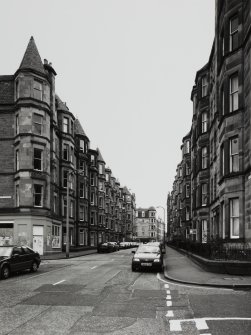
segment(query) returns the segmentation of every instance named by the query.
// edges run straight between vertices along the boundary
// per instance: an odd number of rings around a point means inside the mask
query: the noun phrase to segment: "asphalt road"
[[[131,250],[123,250],[110,254],[96,254],[70,259],[44,261],[36,274],[27,273],[16,275],[5,281],[0,281],[0,334],[24,335],[91,334],[116,334],[121,335],[136,334],[145,335],[168,334],[185,335],[194,334],[246,335],[251,333],[251,291],[238,291],[222,289],[195,287],[171,283],[164,279],[163,274],[131,272]]]

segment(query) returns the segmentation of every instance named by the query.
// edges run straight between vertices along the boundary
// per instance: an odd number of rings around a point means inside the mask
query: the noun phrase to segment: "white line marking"
[[[166,301],[167,308],[168,307],[172,306],[172,301],[168,300],[169,301]]]
[[[211,335],[211,333],[202,333],[204,334],[199,334],[202,335]]]
[[[166,290],[166,294],[171,294],[170,291],[171,290]]]
[[[166,298],[167,300],[171,300],[171,295],[167,295]]]
[[[169,285],[167,284],[165,284],[165,288],[168,289],[169,289]],[[158,279],[160,279],[159,277]]]
[[[166,317],[174,317],[174,314],[172,310],[171,310],[167,312]],[[202,333],[201,335],[203,335]]]
[[[95,266],[90,269],[94,269],[98,267],[96,266]]]
[[[61,283],[65,281],[66,280],[62,280],[53,284],[54,286]]]
[[[181,323],[188,322],[194,322],[198,330],[202,330],[209,329],[208,325],[207,325],[206,321],[218,321],[235,320],[240,321],[244,320],[247,321],[251,321],[251,318],[231,317],[224,317],[220,318],[214,317],[216,318],[207,317],[205,318],[185,319],[173,320],[169,320],[170,326],[170,331],[182,331],[181,324]]]
[[[178,283],[173,282],[165,280],[164,280],[161,278],[159,272],[157,275],[157,279],[165,283],[165,288],[167,288],[170,286],[166,287],[167,283],[168,283],[175,286],[187,287],[197,289],[214,290],[233,290],[233,288],[210,287],[195,285],[189,285]]]

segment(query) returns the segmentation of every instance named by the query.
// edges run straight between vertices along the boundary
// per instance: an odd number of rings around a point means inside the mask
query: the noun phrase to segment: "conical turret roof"
[[[99,149],[100,148],[97,148],[98,156],[98,160],[105,163],[105,162]]]
[[[75,124],[75,133],[79,135],[83,135],[83,136],[87,137],[78,119],[75,119],[74,126]]]
[[[26,50],[19,68],[19,70],[22,69],[29,69],[37,71],[41,73],[45,74],[44,67],[40,56],[33,37],[31,37]]]
[[[69,108],[67,107],[66,103],[65,103],[61,100],[57,94],[56,94],[55,98],[56,98],[57,105],[57,109],[60,110],[69,112]]]

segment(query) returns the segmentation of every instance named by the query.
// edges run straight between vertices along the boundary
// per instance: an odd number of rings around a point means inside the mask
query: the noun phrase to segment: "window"
[[[186,221],[189,221],[190,219],[190,208],[188,207],[186,207]]]
[[[67,188],[68,180],[68,174],[67,170],[64,170],[63,173],[63,187],[66,188]]]
[[[206,206],[207,204],[207,184],[205,183],[204,182],[201,186],[202,200],[201,198],[202,204],[202,206]]]
[[[204,112],[202,114],[202,133],[208,132],[207,131],[207,114],[208,113]]]
[[[95,193],[91,192],[91,205],[94,205],[94,201],[95,199],[94,194]]]
[[[201,92],[202,97],[205,97],[207,94],[207,88],[208,86],[207,77],[206,75],[202,77],[202,94]]]
[[[66,216],[67,212],[67,201],[64,197],[63,202],[63,215]]]
[[[16,101],[19,97],[19,80],[17,79],[15,84],[16,90]]]
[[[206,169],[207,167],[207,147],[203,147],[202,150],[202,169]]]
[[[72,200],[70,202],[70,217],[73,217],[74,215],[74,204]]]
[[[84,198],[84,183],[80,183],[80,198]]]
[[[34,206],[37,207],[42,207],[43,203],[42,201],[43,195],[43,189],[42,185],[36,184],[34,184]]]
[[[145,213],[146,212],[142,211],[142,217],[145,217]]]
[[[16,134],[19,134],[19,115],[16,115]]]
[[[99,174],[103,174],[103,165],[101,164],[99,164]]]
[[[19,187],[19,185],[16,185],[16,207],[19,207],[20,203]]]
[[[220,149],[220,163],[221,161],[220,170],[221,176],[224,176],[225,166],[224,150],[224,146],[222,145]]]
[[[202,232],[201,230],[202,236],[201,235],[202,243],[206,243],[207,241],[207,233],[208,235],[207,228],[207,220],[203,219],[201,221],[201,228]]]
[[[16,150],[16,171],[18,171],[20,167],[19,164],[19,150]]]
[[[108,183],[109,179],[109,175],[110,174],[106,173],[106,180]]]
[[[84,171],[84,161],[80,161],[79,164],[79,169],[82,171]]]
[[[103,198],[101,197],[99,197],[99,208],[103,208]]]
[[[90,221],[91,225],[94,225],[95,223],[95,213],[93,212],[91,212]]]
[[[33,116],[33,121],[34,133],[40,135],[42,134],[42,125],[43,117],[40,115],[35,113]]]
[[[230,139],[230,172],[238,172],[239,170],[239,143],[238,138],[232,138],[234,139]]]
[[[42,100],[42,82],[35,80],[34,81],[33,90],[34,94],[34,98],[40,100]]]
[[[54,193],[53,202],[53,207],[54,213],[57,213],[57,193]]]
[[[73,147],[70,147],[70,162],[73,163],[74,151]]]
[[[222,115],[226,114],[225,113],[225,100],[224,87],[222,87],[221,92],[221,96],[220,97],[221,101],[221,105]]]
[[[221,216],[222,228],[222,232],[221,236],[224,240],[225,238],[225,207],[224,202],[221,202]]]
[[[70,125],[71,127],[70,132],[73,136],[74,134],[74,125],[73,120],[71,120]]]
[[[104,189],[104,183],[101,181],[99,181],[99,191],[103,191]]]
[[[238,47],[238,18],[239,17],[235,16],[230,19],[230,31],[229,50],[230,52],[234,50]]]
[[[63,132],[68,133],[69,133],[69,118],[65,117],[63,117]]]
[[[52,224],[52,248],[60,248],[61,246],[61,241],[60,243],[61,239],[61,227],[56,225]]]
[[[91,155],[91,165],[94,166],[95,164],[95,156],[93,155]]]
[[[90,178],[91,186],[95,186],[95,180],[94,175],[95,174],[91,173]]]
[[[229,97],[230,101],[229,102],[229,106],[230,110],[229,111],[230,113],[235,111],[238,110],[239,106],[238,91],[239,86],[238,81],[238,75],[236,74],[232,76],[231,75],[229,84],[230,86]]]
[[[186,163],[186,175],[190,175],[190,167],[188,163]]]
[[[42,167],[43,165],[43,159],[42,155],[43,151],[41,149],[35,148],[34,149],[34,154],[33,161],[34,169],[40,171],[44,170],[43,169]]]
[[[196,95],[195,95],[194,94],[193,101],[193,114],[197,113],[196,112],[197,97]]]
[[[84,237],[85,233],[84,229],[80,229],[79,232],[79,243],[80,245],[84,245]]]
[[[231,238],[239,238],[239,199],[237,198],[232,198],[234,199],[230,199],[230,230]]]
[[[80,152],[84,153],[85,145],[85,144],[84,140],[80,140]]]
[[[188,184],[186,184],[186,198],[189,198],[190,194],[190,185]]]
[[[190,141],[186,141],[185,146],[185,152],[186,154],[190,152]]]
[[[68,160],[69,158],[69,145],[67,144],[63,144],[63,158],[64,160]]]

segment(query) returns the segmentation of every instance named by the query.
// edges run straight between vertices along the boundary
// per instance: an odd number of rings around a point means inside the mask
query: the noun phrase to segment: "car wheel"
[[[1,271],[1,278],[4,279],[8,279],[10,275],[10,268],[8,266],[4,266]]]
[[[30,268],[31,272],[36,272],[38,269],[38,265],[36,261],[33,261],[32,265],[31,266],[31,270]]]

